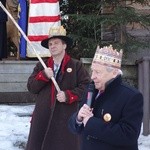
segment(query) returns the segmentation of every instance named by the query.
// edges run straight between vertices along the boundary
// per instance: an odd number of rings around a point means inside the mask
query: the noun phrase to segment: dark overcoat
[[[7,19],[7,14],[5,13],[1,7],[0,8],[0,59],[5,58],[7,58],[7,29],[6,24],[8,17]],[[6,0],[0,0],[1,2],[4,6],[5,8],[6,4]]]
[[[78,150],[78,138],[74,135],[70,133],[67,127],[68,118],[70,117],[73,112],[77,110],[77,101],[81,100],[82,94],[85,89],[86,85],[90,82],[90,78],[88,73],[81,62],[77,60],[71,58],[67,55],[65,55],[56,79],[57,82],[61,90],[66,92],[67,99],[66,103],[61,103],[57,101],[55,97],[56,95],[56,91],[53,84],[51,80],[47,79],[43,71],[43,66],[39,63],[37,64],[32,74],[29,78],[27,86],[29,91],[33,93],[37,94],[36,104],[31,122],[31,125],[29,137],[26,150],[70,150],[68,149],[74,150]],[[53,68],[53,61],[52,57],[45,61],[46,65]]]
[[[83,123],[80,127],[76,122],[76,117],[77,113],[73,114],[69,121],[69,126],[70,130],[74,133],[81,134],[81,150],[138,150],[138,144],[137,142],[139,135],[141,127],[143,112],[143,98],[141,93],[137,90],[121,83],[121,76],[119,76],[106,87],[106,89],[97,99],[93,98],[93,102],[92,104],[94,116],[89,119],[85,127],[84,128]],[[104,119],[104,115],[108,112],[111,116],[111,120],[107,123]],[[86,96],[85,95],[84,101],[86,100]],[[97,92],[95,89],[95,93]]]
[[[2,22],[6,22],[7,20],[7,15],[0,6],[0,24]],[[0,2],[4,5],[2,6],[6,7],[6,0],[0,0]]]

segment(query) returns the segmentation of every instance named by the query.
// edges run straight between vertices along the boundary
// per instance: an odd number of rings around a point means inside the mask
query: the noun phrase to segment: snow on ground
[[[0,105],[0,150],[23,150],[23,147],[25,147],[25,143],[26,143],[29,130],[30,124],[30,113],[31,115],[34,107],[34,105],[21,106],[13,105],[15,106],[5,105]]]
[[[0,150],[24,150],[25,145],[27,141],[30,125],[31,114],[32,114],[34,107],[34,105],[0,105]],[[148,136],[143,136],[141,131],[141,133],[139,139],[139,150],[150,150],[150,135]]]

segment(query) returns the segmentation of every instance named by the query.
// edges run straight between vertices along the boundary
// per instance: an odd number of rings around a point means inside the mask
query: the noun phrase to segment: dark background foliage
[[[139,23],[143,28],[147,28],[149,33],[148,27],[150,26],[150,14],[142,14],[137,12],[132,6],[132,4],[137,3],[144,5],[148,5],[148,0],[134,0],[128,1],[131,5],[126,5],[126,0],[100,0],[67,0],[69,1],[60,0],[60,7],[62,14],[62,22],[63,26],[67,29],[67,34],[74,39],[74,44],[72,48],[73,49],[69,49],[69,53],[75,58],[88,57],[93,57],[97,45],[104,46],[112,44],[114,48],[121,49],[126,51],[135,50],[140,47],[150,47],[149,42],[142,41],[138,41],[137,38],[130,34],[128,31],[127,25],[134,23]]]

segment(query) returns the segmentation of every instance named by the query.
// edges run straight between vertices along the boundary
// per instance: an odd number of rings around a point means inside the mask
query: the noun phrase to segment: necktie
[[[59,68],[60,65],[58,64],[54,64],[54,77],[56,78]]]

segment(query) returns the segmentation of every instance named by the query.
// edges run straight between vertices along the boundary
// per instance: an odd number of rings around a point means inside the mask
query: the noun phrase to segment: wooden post
[[[140,92],[143,94],[144,101],[143,112],[144,110],[143,119],[143,135],[146,136],[150,134],[150,57],[145,57],[141,58],[141,59],[137,61],[138,65],[138,84]]]

